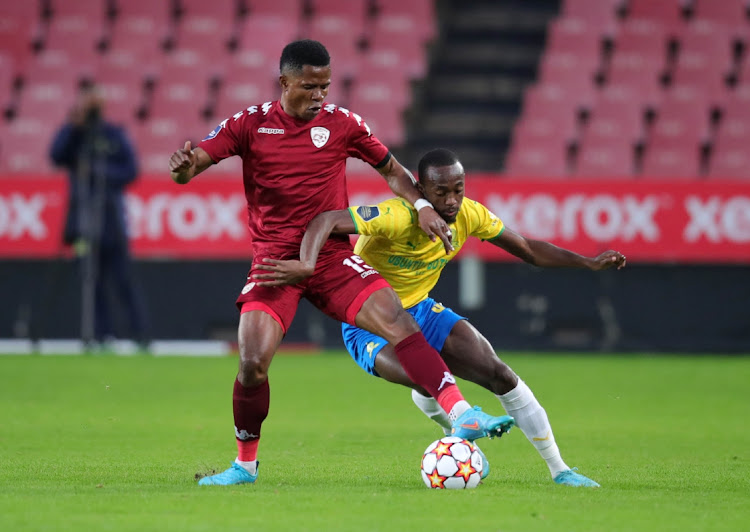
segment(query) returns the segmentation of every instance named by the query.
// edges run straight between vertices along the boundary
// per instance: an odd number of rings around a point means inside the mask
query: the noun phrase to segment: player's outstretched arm
[[[408,201],[417,208],[421,228],[433,242],[439,237],[444,245],[447,254],[454,250],[451,241],[451,232],[449,226],[444,220],[424,198],[415,185],[416,181],[412,173],[398,162],[392,155],[388,162],[378,170],[385,179],[393,192]],[[423,200],[422,206],[417,204],[417,200]]]
[[[197,147],[193,149],[190,141],[186,141],[184,147],[174,152],[171,156],[169,162],[169,167],[171,176],[174,181],[179,184],[186,184],[194,177],[210,166],[213,162],[209,155],[201,148]]]
[[[544,241],[529,239],[512,231],[506,227],[500,236],[490,241],[493,244],[531,264],[541,267],[566,267],[585,268],[595,271],[603,270],[615,267],[621,270],[626,264],[626,257],[617,251],[609,250],[595,257],[586,257]]]
[[[317,260],[320,251],[331,234],[356,234],[356,227],[348,210],[326,211],[318,215],[311,221],[307,228],[301,244],[300,253],[300,260],[280,260],[265,258],[262,264],[255,265],[257,269],[268,271],[270,273],[254,274],[253,279],[260,285],[275,286],[287,284],[295,284],[308,277],[314,273]]]

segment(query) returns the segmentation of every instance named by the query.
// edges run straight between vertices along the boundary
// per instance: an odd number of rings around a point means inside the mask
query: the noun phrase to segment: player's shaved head
[[[305,65],[309,65],[315,67],[325,67],[330,65],[330,56],[326,48],[319,42],[314,40],[306,39],[292,42],[285,46],[282,52],[280,60],[280,74],[300,73]]]
[[[428,177],[429,169],[451,166],[457,164],[461,165],[458,156],[453,152],[444,148],[438,148],[428,152],[420,159],[418,166],[418,178],[420,182],[424,182]]]

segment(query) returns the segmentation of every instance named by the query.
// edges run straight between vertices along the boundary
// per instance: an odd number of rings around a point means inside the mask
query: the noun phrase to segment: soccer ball
[[[434,489],[459,489],[474,488],[479,484],[484,466],[482,458],[473,442],[457,437],[445,437],[430,444],[425,451],[421,463],[421,476],[427,487]]]

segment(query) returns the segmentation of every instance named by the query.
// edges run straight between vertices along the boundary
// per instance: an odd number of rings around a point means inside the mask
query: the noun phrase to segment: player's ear
[[[282,74],[279,78],[279,84],[282,89],[285,90],[287,89],[289,83],[287,78],[286,76]]]

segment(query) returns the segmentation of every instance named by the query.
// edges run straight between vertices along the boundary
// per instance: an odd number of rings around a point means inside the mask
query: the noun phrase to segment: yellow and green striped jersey
[[[453,252],[446,256],[442,240],[431,241],[419,226],[417,212],[409,202],[399,198],[394,198],[382,202],[375,206],[353,206],[348,209],[360,236],[354,251],[387,280],[401,299],[404,308],[409,308],[425,299],[437,282],[443,268],[459,251],[469,236],[490,240],[499,236],[505,228],[503,222],[483,205],[468,198],[464,199],[455,223],[451,224]]]

